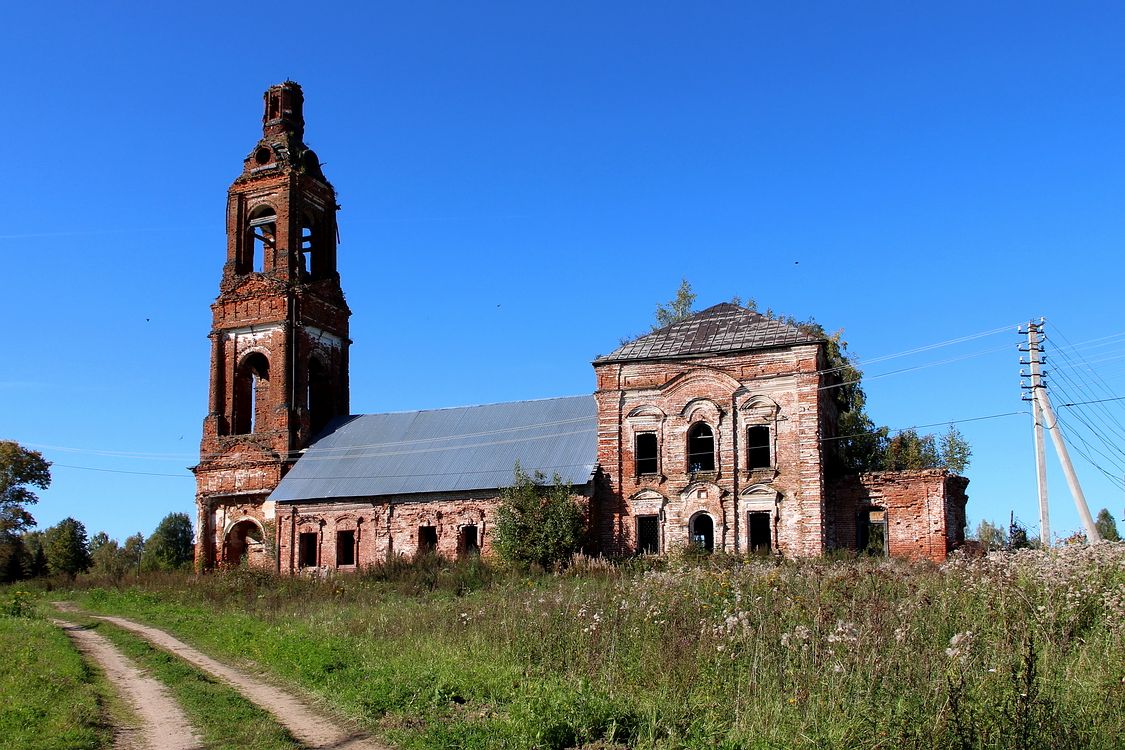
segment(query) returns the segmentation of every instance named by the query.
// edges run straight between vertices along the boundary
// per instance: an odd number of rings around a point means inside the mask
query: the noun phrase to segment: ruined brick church
[[[966,479],[938,470],[833,476],[827,461],[837,425],[824,339],[732,304],[720,304],[634,340],[593,361],[596,391],[585,396],[383,414],[349,414],[349,312],[337,270],[336,195],[315,153],[304,144],[303,92],[297,83],[285,82],[266,91],[263,133],[228,192],[226,261],[213,311],[209,408],[204,423],[197,477],[197,565],[202,568],[243,562],[292,574],[305,570],[350,570],[395,556],[431,551],[451,556],[490,551],[500,490],[511,483],[516,461],[529,472],[560,475],[587,512],[587,552],[612,556],[673,551],[693,542],[709,550],[808,557],[846,548],[938,562],[964,540]]]

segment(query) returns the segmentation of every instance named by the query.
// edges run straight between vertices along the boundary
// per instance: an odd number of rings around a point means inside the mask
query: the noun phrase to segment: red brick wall
[[[964,543],[966,494],[968,480],[940,469],[896,472],[881,472],[844,477],[834,482],[831,488],[830,514],[835,532],[835,546],[844,549],[856,549],[857,516],[861,509],[875,506],[886,510],[888,552],[891,556],[940,562],[954,549]]]
[[[493,554],[495,516],[500,500],[496,491],[472,491],[459,493],[439,493],[396,498],[314,503],[288,503],[277,506],[280,568],[283,573],[299,573],[299,534],[317,533],[317,568],[321,570],[337,570],[337,531],[355,531],[355,565],[342,568],[348,570],[383,562],[394,556],[413,557],[419,550],[419,527],[434,527],[437,536],[435,552],[452,559],[465,552],[460,545],[462,528],[476,526],[476,540],[484,556]],[[588,502],[588,494],[575,494],[574,499],[585,507]]]
[[[715,528],[715,548],[739,553],[747,548],[747,511],[770,509],[776,550],[795,557],[821,554],[825,548],[821,405],[820,345],[807,345],[678,361],[596,364],[598,415],[598,461],[604,473],[594,511],[594,535],[600,550],[610,555],[625,554],[636,550],[636,515],[659,515],[662,552],[688,544],[690,519],[702,512],[712,516]],[[716,443],[716,471],[691,474],[686,457],[688,429],[701,419],[713,429]],[[746,427],[766,423],[771,429],[773,464],[771,469],[750,471],[746,464]],[[635,434],[650,431],[658,434],[659,472],[651,476],[638,476],[635,469]]]

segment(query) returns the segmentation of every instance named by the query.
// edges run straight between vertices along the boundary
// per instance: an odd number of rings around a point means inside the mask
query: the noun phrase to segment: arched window
[[[263,205],[252,210],[247,221],[243,262],[239,264],[238,273],[259,272],[265,271],[267,254],[276,246],[276,212],[271,206]]]
[[[263,422],[262,417],[268,407],[269,363],[263,354],[256,352],[248,355],[240,363],[235,374],[233,413],[233,434],[249,434],[258,430]]]
[[[318,358],[313,357],[309,359],[308,372],[307,408],[308,407],[310,436],[316,436],[335,415],[335,403],[330,379],[327,370]]]
[[[315,229],[312,221],[307,215],[301,214],[300,243],[298,253],[299,262],[298,267],[300,272],[306,275],[313,275],[313,271],[317,264],[317,260],[314,254],[314,247]]]
[[[713,551],[714,547],[714,522],[710,515],[706,513],[699,513],[690,520],[690,533],[692,543],[698,546],[709,553]]]
[[[715,471],[714,435],[711,428],[706,422],[696,422],[689,430],[687,436],[687,453],[688,471],[693,473],[700,472]]]

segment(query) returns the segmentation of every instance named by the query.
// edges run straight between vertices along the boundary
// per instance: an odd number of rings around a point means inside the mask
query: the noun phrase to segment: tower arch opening
[[[308,365],[307,404],[309,419],[310,438],[318,434],[336,414],[335,401],[333,391],[333,384],[328,369],[323,363],[320,358],[314,355],[310,357]]]
[[[276,246],[276,226],[277,218],[275,209],[271,206],[264,204],[253,209],[247,219],[243,257],[239,263],[238,273],[263,272],[266,268],[267,259],[270,253]]]
[[[232,430],[234,434],[250,434],[260,431],[265,423],[269,400],[269,362],[265,355],[260,352],[252,352],[243,358],[236,369],[234,389]]]

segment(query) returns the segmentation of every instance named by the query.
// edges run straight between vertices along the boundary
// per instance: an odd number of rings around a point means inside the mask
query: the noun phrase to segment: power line
[[[949,420],[935,423],[923,424],[889,430],[890,433],[899,433],[907,430],[980,421],[989,420],[1004,417],[1018,415],[1026,416],[1031,413],[1023,410],[955,420]],[[853,434],[821,438],[821,442],[867,436],[872,433],[855,433]]]

